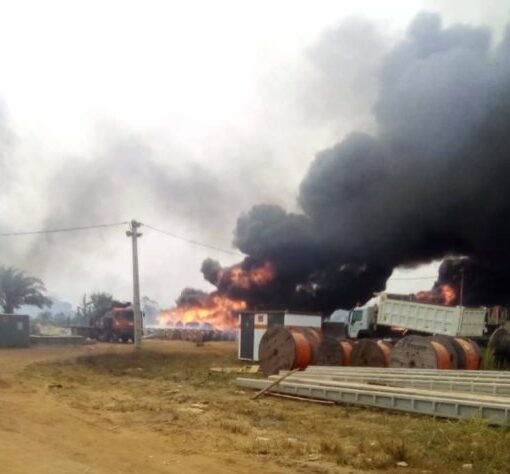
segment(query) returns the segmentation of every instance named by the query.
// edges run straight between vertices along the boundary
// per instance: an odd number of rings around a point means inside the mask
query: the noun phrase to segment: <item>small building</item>
[[[0,348],[5,347],[30,347],[30,337],[29,335],[30,329],[29,315],[5,314],[0,314]]]
[[[238,358],[244,360],[259,361],[259,345],[263,335],[269,327],[277,325],[291,327],[306,327],[321,328],[322,318],[321,314],[316,314],[282,311],[244,311],[239,314]]]

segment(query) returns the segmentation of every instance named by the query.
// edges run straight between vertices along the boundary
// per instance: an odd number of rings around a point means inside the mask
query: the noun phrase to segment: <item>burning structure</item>
[[[298,200],[303,213],[291,213],[272,205],[258,205],[239,217],[234,233],[234,245],[247,256],[243,263],[224,269],[216,262],[207,259],[201,267],[205,278],[218,289],[210,295],[200,294],[191,302],[185,289],[176,309],[162,315],[162,321],[203,315],[202,308],[213,308],[209,319],[233,323],[232,311],[246,307],[328,312],[337,307],[350,307],[368,300],[375,292],[384,290],[386,281],[396,266],[411,267],[423,262],[445,258],[436,283],[430,292],[419,293],[418,298],[455,304],[464,278],[464,303],[470,305],[510,304],[510,187],[508,181],[510,168],[510,29],[499,45],[492,46],[488,29],[462,25],[444,28],[438,15],[420,14],[411,24],[404,39],[384,58],[379,77],[379,94],[374,109],[377,131],[373,136],[363,133],[352,133],[339,143],[317,154],[300,186]]]

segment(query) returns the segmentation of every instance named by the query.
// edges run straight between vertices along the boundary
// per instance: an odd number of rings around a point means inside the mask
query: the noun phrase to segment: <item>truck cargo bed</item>
[[[482,336],[484,329],[486,308],[480,307],[446,306],[392,298],[386,294],[381,294],[377,320],[377,325],[400,327],[419,332],[457,337]]]

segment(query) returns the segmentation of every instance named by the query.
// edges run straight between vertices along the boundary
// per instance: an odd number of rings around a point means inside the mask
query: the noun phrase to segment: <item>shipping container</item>
[[[0,348],[11,347],[30,347],[30,323],[28,315],[0,314]]]

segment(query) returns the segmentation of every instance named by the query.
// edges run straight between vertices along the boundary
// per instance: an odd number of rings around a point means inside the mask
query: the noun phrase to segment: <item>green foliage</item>
[[[45,296],[46,289],[43,283],[40,279],[26,275],[24,271],[11,267],[0,265],[0,305],[5,313],[12,313],[23,305],[31,305],[41,308],[46,307],[50,307],[52,303],[50,299]]]
[[[114,300],[112,295],[104,292],[97,292],[90,295],[91,309],[90,315],[92,319],[96,319],[102,317],[104,314],[106,312],[112,308],[114,304]]]

